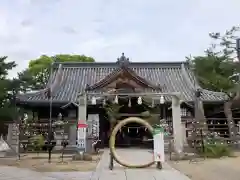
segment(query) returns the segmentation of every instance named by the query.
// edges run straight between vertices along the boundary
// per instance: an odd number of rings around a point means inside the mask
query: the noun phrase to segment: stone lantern
[[[53,123],[53,125],[55,128],[55,132],[54,139],[56,140],[56,144],[55,148],[56,150],[60,150],[62,147],[61,142],[62,144],[63,139],[65,139],[64,128],[65,123],[62,119],[62,115],[63,114],[59,113],[58,118],[58,120]]]

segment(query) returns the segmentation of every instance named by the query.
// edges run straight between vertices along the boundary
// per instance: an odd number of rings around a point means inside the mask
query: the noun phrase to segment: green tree
[[[18,74],[18,76],[21,81],[22,89],[41,89],[45,87],[49,77],[50,69],[52,63],[55,62],[94,62],[94,60],[92,57],[88,57],[83,55],[73,55],[63,54],[59,54],[55,56],[49,56],[43,55],[38,58],[39,59],[31,60],[29,63],[29,65],[27,69],[22,72]]]
[[[107,117],[110,124],[110,132],[111,132],[116,124],[119,117],[118,115],[119,111],[122,106],[123,105],[121,105],[114,103],[107,103],[104,108],[105,108],[106,112],[108,116],[109,117]]]
[[[12,105],[11,107],[11,102],[13,99],[13,97],[11,93],[10,92],[16,93],[14,92],[16,92],[13,88],[13,86],[15,82],[14,80],[11,80],[7,78],[9,70],[11,70],[16,66],[15,62],[6,62],[7,58],[5,55],[4,57],[0,57],[0,119],[1,121],[12,120],[14,115]]]
[[[217,32],[209,34],[210,38],[215,40],[211,47],[207,49],[205,56],[199,56],[188,59],[192,66],[198,80],[203,88],[215,91],[220,91],[225,92],[228,96],[228,101],[224,105],[224,111],[227,118],[230,132],[234,132],[230,135],[234,136],[236,135],[232,114],[231,108],[234,101],[239,100],[240,94],[239,79],[234,78],[230,78],[234,75],[240,73],[240,64],[236,60],[236,39],[239,37],[235,35],[240,31],[240,28],[235,26],[228,30],[223,34]]]
[[[230,80],[229,81],[229,77],[233,75],[236,71],[235,68],[236,67],[234,63],[230,61],[227,61],[225,57],[223,56],[218,56],[211,54],[207,54],[204,56],[198,56],[191,59],[193,70],[201,86],[202,87],[206,89],[215,91],[220,92],[224,92],[228,93],[230,89],[231,89],[235,86],[235,82]]]

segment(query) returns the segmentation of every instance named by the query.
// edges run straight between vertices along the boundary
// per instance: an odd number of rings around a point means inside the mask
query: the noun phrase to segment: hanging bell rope
[[[152,99],[152,103],[151,107],[154,107],[154,99]]]

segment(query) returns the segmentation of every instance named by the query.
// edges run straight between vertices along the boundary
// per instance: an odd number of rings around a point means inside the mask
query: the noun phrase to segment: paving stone
[[[180,180],[190,180],[188,177],[182,174],[178,171],[174,169],[166,163],[163,164],[163,169],[161,170],[155,168],[154,166],[152,167],[140,169],[129,169],[122,167],[114,162],[114,168],[111,172],[108,168],[109,162],[109,150],[105,150],[101,160],[98,167],[96,171],[99,171],[98,176],[99,180],[108,180],[112,179],[116,180],[120,179],[125,180],[158,180],[171,180],[175,179]],[[142,149],[121,149],[117,150],[117,152],[120,158],[125,160],[126,161],[133,163],[131,164],[145,163],[151,161],[153,157],[151,153],[149,153],[149,151]],[[95,179],[97,180],[97,176],[95,176]]]
[[[182,174],[178,171],[174,169],[166,163],[163,164],[163,169],[161,170],[154,168],[156,167],[152,167],[141,169],[131,169],[125,168],[114,162],[114,168],[112,171],[108,169],[109,163],[109,149],[105,149],[101,159],[96,169],[96,171],[92,172],[56,172],[42,173],[36,172],[26,169],[22,169],[15,167],[10,167],[0,166],[0,180],[137,180],[175,180],[173,179],[180,180],[190,180],[188,177]],[[153,159],[151,152],[150,154],[147,150],[141,149],[121,149],[117,151],[118,155],[125,160],[135,164],[140,163],[147,162]]]

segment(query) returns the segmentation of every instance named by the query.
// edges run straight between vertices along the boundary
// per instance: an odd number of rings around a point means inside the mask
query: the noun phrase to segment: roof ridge
[[[185,64],[181,64],[181,69],[183,76],[187,83],[191,88],[194,92],[195,91],[199,88],[196,88],[196,85],[192,82],[190,78],[189,73],[187,73],[186,69],[184,65]]]
[[[186,61],[150,61],[146,62],[145,60],[145,62],[141,61],[130,61],[129,63],[131,64],[142,63],[146,64],[151,63],[169,64],[188,64],[188,62]],[[108,61],[110,62],[103,61],[105,62],[100,61],[96,62],[83,62],[69,61],[65,62],[67,61],[63,62],[55,62],[52,64],[87,64],[89,63],[93,64],[100,63],[98,64],[112,63],[116,64],[118,62]]]
[[[222,96],[226,94],[227,93],[222,92],[218,92],[212,91],[205,89],[200,86],[195,78],[195,75],[193,78],[195,81],[195,85],[192,81],[189,75],[190,74],[186,72],[186,69],[184,65],[182,63],[181,67],[182,73],[183,71],[183,76],[184,78],[192,89],[194,91],[200,90],[201,92],[205,92],[210,94],[218,96]]]
[[[51,95],[52,97],[54,93],[55,95],[59,89],[58,87],[61,86],[62,83],[64,79],[63,76],[63,69],[62,64],[59,64],[55,77],[53,81],[48,88],[49,88]]]
[[[69,67],[82,67],[91,66],[89,67],[103,66],[107,67],[112,66],[117,67],[120,65],[116,63],[118,62],[54,62],[54,68],[57,68],[59,64],[63,64],[62,65],[64,68]],[[165,61],[167,62],[129,62],[129,67],[134,66],[152,66],[159,65],[165,67],[165,66],[176,67],[176,66],[179,67],[182,65],[180,64],[187,64],[187,62],[185,61],[177,61],[169,62]]]

